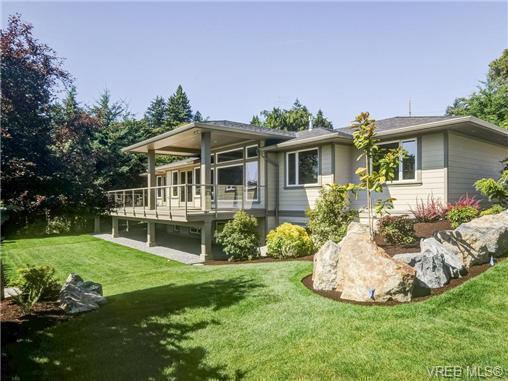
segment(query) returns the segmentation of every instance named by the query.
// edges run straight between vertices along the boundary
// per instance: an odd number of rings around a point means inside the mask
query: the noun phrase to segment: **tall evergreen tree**
[[[197,110],[193,117],[193,121],[196,122],[202,122],[204,120],[202,116],[202,115],[199,110]]]
[[[157,96],[150,104],[144,115],[145,120],[149,129],[152,130],[154,135],[163,132],[167,119],[167,103],[163,97]]]
[[[108,89],[105,89],[100,96],[96,103],[89,107],[89,111],[93,116],[97,118],[102,128],[103,127],[109,127],[111,124],[120,120],[128,118],[130,115],[127,104],[123,101],[111,101],[111,95]]]
[[[179,85],[175,93],[171,95],[167,103],[167,126],[171,129],[181,124],[191,122],[193,116],[192,111],[189,100],[186,94],[181,85]]]
[[[319,109],[316,115],[313,119],[313,126],[315,127],[319,127],[327,129],[333,129],[333,125],[332,122],[327,119],[324,115],[321,109]]]

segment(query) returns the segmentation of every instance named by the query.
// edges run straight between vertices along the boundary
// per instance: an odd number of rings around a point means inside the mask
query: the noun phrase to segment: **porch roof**
[[[251,140],[269,139],[273,139],[277,142],[288,140],[295,137],[295,133],[291,132],[272,129],[241,123],[222,120],[220,121],[194,122],[156,136],[142,141],[122,149],[122,152],[147,153],[150,150],[154,150],[158,154],[189,156],[194,156],[200,153],[201,133],[208,130],[212,133],[211,144],[212,149],[217,147],[244,142]]]

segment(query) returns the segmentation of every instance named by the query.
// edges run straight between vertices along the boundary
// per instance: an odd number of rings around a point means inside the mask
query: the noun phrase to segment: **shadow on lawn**
[[[235,304],[260,285],[248,278],[238,277],[233,279],[209,281],[197,284],[181,285],[167,285],[109,297],[108,302],[101,310],[84,315],[58,325],[51,330],[40,331],[4,349],[10,369],[16,369],[9,376],[19,379],[41,379],[132,380],[161,379],[193,380],[216,379],[223,380],[244,378],[245,373],[238,369],[233,376],[226,374],[224,365],[212,366],[205,363],[207,349],[200,346],[190,347],[185,343],[195,332],[220,323],[215,319],[199,318],[200,314],[187,314],[192,321],[183,321],[177,317],[189,309],[211,308],[215,311]]]

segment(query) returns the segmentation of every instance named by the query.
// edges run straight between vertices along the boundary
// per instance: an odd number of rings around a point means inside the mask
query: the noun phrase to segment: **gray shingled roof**
[[[268,134],[276,136],[287,137],[295,137],[295,133],[291,131],[288,131],[263,127],[255,125],[237,122],[226,120],[215,120],[213,121],[197,122],[201,125],[206,125],[224,127],[228,127],[245,130],[245,131],[249,131]]]
[[[377,131],[382,131],[413,126],[440,121],[457,118],[456,116],[413,116],[409,117],[399,116],[380,120],[376,120]],[[345,133],[351,135],[354,130],[352,127],[343,127],[345,128],[340,128],[334,131],[340,131]]]

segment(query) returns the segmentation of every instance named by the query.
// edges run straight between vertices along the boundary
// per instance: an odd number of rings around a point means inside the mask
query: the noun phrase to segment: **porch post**
[[[212,224],[210,220],[204,222],[202,227],[201,228],[201,252],[200,257],[203,261],[211,257],[212,253]]]
[[[116,217],[112,217],[112,236],[113,238],[117,238],[118,236],[118,231],[119,233],[118,226],[118,218]]]
[[[202,131],[201,136],[201,165],[200,170],[201,172],[200,177],[202,186],[201,187],[201,207],[202,211],[209,211],[211,207],[211,194],[212,190],[210,186],[204,186],[207,185],[212,184],[211,177],[211,132],[207,131],[206,132]]]
[[[148,158],[148,172],[147,177],[148,197],[148,209],[152,210],[155,209],[155,205],[156,199],[155,197],[156,193],[155,189],[151,189],[156,186],[155,165],[155,150],[148,150],[147,156]]]
[[[155,222],[147,222],[147,241],[146,243],[148,247],[151,247],[156,245],[156,239],[155,226]]]

